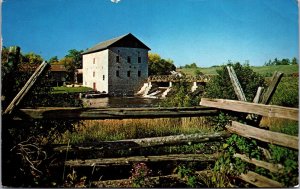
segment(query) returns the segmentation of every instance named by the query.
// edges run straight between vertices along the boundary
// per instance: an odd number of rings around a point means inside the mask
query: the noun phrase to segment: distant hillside
[[[271,75],[275,72],[273,71],[280,71],[284,73],[285,75],[289,75],[294,73],[298,73],[299,72],[299,68],[298,65],[280,65],[276,66],[261,66],[257,67],[253,66],[251,68],[256,72],[266,77],[273,76]],[[206,74],[217,74],[216,70],[219,69],[219,66],[215,67],[203,68],[196,68],[198,69],[192,68],[187,68],[177,69],[177,71],[180,71],[188,75],[190,75],[194,76],[197,69],[203,73]]]

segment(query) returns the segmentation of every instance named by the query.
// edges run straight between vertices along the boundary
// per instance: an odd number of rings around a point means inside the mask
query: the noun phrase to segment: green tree
[[[255,96],[257,90],[259,86],[260,86],[264,87],[265,85],[264,78],[260,75],[252,70],[248,64],[242,65],[238,62],[234,64],[230,62],[226,65],[233,67],[236,73],[238,79],[245,94],[247,101],[251,102]],[[232,86],[226,66],[225,65],[223,66],[217,70],[218,75],[212,78],[210,82],[207,85],[204,96],[206,97],[213,98],[220,98],[237,100],[237,97]]]
[[[291,62],[292,65],[294,65],[298,64],[297,58],[295,57],[294,57]]]
[[[187,64],[183,67],[186,68],[190,68],[194,69],[198,68],[197,64],[195,63],[191,63],[193,64]]]
[[[32,52],[28,53],[23,56],[22,57],[22,63],[35,64],[41,64],[43,62],[43,58],[39,55],[36,54]]]
[[[172,60],[170,59],[162,59],[159,54],[153,53],[149,53],[148,59],[149,64],[148,69],[149,67],[149,75],[170,75],[171,73],[171,71],[175,71],[176,69],[175,65],[174,65]]]
[[[51,64],[57,64],[59,61],[58,57],[56,56],[52,57],[51,57],[48,62]]]
[[[73,58],[69,57],[65,57],[63,58],[60,60],[59,60],[58,64],[60,64],[64,65],[67,71],[67,80],[71,82],[75,81],[74,80],[75,73],[76,69],[76,66],[75,66]]]
[[[68,75],[67,81],[74,82],[75,78],[75,73],[76,69],[81,69],[82,67],[82,57],[81,53],[84,52],[81,50],[79,51],[75,49],[70,49],[72,50],[69,50],[67,55],[58,62],[58,64],[63,64],[66,68]]]
[[[70,49],[72,50],[69,50],[67,55],[64,57],[69,58],[73,59],[72,60],[72,64],[73,63],[76,69],[81,69],[82,67],[82,57],[81,52],[82,54],[83,50],[79,50],[79,51],[75,49]]]
[[[286,59],[282,59],[281,61],[281,65],[289,65],[290,63],[290,61],[287,57]]]

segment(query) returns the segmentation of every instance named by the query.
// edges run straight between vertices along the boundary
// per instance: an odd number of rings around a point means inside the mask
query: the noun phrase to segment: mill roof
[[[88,49],[82,53],[82,55],[91,53],[107,49],[111,47],[130,47],[141,48],[149,50],[152,50],[148,47],[133,35],[134,34],[129,33],[128,34],[117,37],[100,43]]]

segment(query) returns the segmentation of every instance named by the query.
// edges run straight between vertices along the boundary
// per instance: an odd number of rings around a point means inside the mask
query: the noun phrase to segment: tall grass
[[[205,117],[197,117],[193,118],[170,118],[148,119],[135,119],[113,120],[86,120],[82,122],[82,126],[78,126],[77,131],[72,133],[66,132],[61,138],[56,141],[58,143],[66,143],[69,139],[71,144],[86,143],[96,141],[111,141],[125,139],[129,139],[151,137],[165,136],[172,135],[180,134],[203,133],[210,133],[214,131],[214,127],[209,123]]]
[[[269,130],[276,132],[284,133],[290,135],[298,136],[299,127],[298,126],[298,121],[291,120],[279,118],[275,118],[263,117],[263,118],[260,123],[261,128],[262,127],[266,127],[270,129]]]

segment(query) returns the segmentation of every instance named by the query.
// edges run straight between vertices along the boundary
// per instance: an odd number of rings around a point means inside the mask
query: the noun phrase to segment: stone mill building
[[[112,96],[132,96],[140,89],[148,77],[148,51],[151,49],[148,47],[133,35],[131,33],[106,41],[100,43],[88,49],[82,53],[83,59],[83,85],[90,87],[98,91],[105,92]]]

